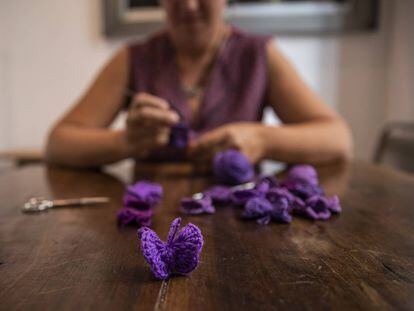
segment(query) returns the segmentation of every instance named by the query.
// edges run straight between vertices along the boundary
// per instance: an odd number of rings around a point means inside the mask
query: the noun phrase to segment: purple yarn
[[[145,181],[140,181],[136,183],[127,187],[127,189],[123,199],[125,207],[140,209],[146,209],[151,208],[158,204],[162,198],[163,192],[161,185]]]
[[[217,153],[214,158],[213,165],[213,170],[214,174],[219,182],[226,184],[234,185],[244,183],[250,181],[254,176],[254,171],[253,167],[243,153],[233,149],[230,149],[225,151]]]
[[[188,146],[189,138],[189,128],[187,124],[183,123],[179,123],[171,127],[170,135],[169,140],[169,144],[171,147],[178,148],[185,148]]]
[[[317,172],[314,167],[310,165],[303,164],[301,165],[296,165],[291,168],[288,173],[286,180],[296,181],[300,181],[314,185],[318,185],[319,181],[318,180],[318,176]]]
[[[190,223],[185,226],[178,232],[181,222],[181,218],[177,218],[172,222],[166,243],[162,241],[154,231],[146,227],[144,227],[138,230],[138,236],[141,241],[141,250],[145,259],[150,266],[151,270],[156,278],[163,280],[167,279],[174,274],[181,274],[186,275],[193,271],[198,265],[199,259],[203,244],[203,237],[200,229],[196,226]]]
[[[132,208],[124,207],[117,212],[117,216],[118,224],[123,227],[124,227],[131,224],[136,224],[140,226],[150,226],[152,221],[153,212],[151,209],[147,210],[140,210]]]
[[[191,197],[186,197],[181,200],[181,206],[180,210],[183,214],[192,215],[207,214],[211,214],[215,213],[215,208],[212,204],[212,200],[210,196],[201,193],[197,193],[199,194],[196,194]]]
[[[221,204],[226,204],[230,202],[231,200],[232,189],[228,186],[221,185],[217,185],[209,188],[204,191],[203,192],[204,195],[211,197],[211,198],[214,203]]]

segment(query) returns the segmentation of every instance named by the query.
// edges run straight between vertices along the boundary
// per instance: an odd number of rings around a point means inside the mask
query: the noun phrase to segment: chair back
[[[403,170],[414,174],[414,122],[393,122],[387,125],[386,125],[382,132],[374,157],[374,162],[381,164],[385,164],[401,170]]]

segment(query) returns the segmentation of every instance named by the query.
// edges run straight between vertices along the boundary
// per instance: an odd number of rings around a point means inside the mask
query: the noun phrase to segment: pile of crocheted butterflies
[[[216,210],[215,206],[232,205],[242,209],[241,216],[246,219],[255,219],[260,225],[268,224],[271,220],[290,224],[293,215],[299,215],[315,220],[328,220],[332,214],[342,212],[338,196],[327,197],[319,183],[317,172],[311,165],[295,165],[288,172],[286,178],[280,181],[273,176],[255,176],[253,167],[241,152],[234,150],[227,150],[216,155],[213,164],[214,174],[219,184],[213,186],[200,193],[182,199],[180,209],[182,213],[190,215],[213,214]],[[139,225],[138,235],[141,241],[141,250],[155,277],[164,280],[175,274],[188,274],[197,267],[203,243],[203,237],[199,228],[190,223],[178,231],[181,223],[181,218],[177,218],[172,222],[167,241],[163,242],[154,231],[149,228],[154,212],[154,207],[161,202],[163,190],[160,184],[144,181],[140,181],[127,187],[123,200],[124,206],[117,215],[119,225],[124,226],[131,224]],[[177,131],[177,141],[180,141],[180,132]]]
[[[216,206],[231,205],[242,209],[241,216],[246,219],[255,219],[260,224],[267,224],[271,221],[290,223],[294,214],[314,220],[328,220],[332,214],[341,212],[340,200],[337,196],[328,197],[319,183],[317,172],[311,165],[295,165],[288,172],[286,178],[280,181],[273,176],[255,176],[254,169],[245,156],[237,150],[227,150],[216,155],[214,159],[213,170],[219,184],[212,186],[204,191],[182,199],[180,209],[181,213],[189,215],[212,214],[216,212]],[[141,181],[128,187],[124,196],[124,208],[118,212],[118,221],[120,225],[137,224],[141,226],[150,226],[154,207],[161,201],[163,192],[161,185],[145,181]]]

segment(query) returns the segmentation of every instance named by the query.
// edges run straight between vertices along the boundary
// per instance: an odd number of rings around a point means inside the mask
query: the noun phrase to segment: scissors
[[[51,200],[40,197],[33,197],[28,200],[22,207],[22,212],[27,213],[35,213],[45,211],[54,208],[58,207],[79,206],[91,205],[98,204],[107,203],[111,200],[107,197],[87,197],[81,198],[67,199]]]

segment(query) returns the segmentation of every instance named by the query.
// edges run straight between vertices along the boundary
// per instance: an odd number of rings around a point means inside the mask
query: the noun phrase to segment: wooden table
[[[164,283],[154,279],[140,252],[135,228],[119,229],[116,225],[115,213],[120,208],[124,185],[119,179],[104,173],[75,171],[36,166],[20,169],[0,176],[0,310],[59,310],[72,309],[116,310],[131,309],[207,310],[333,309],[414,309],[414,177],[358,161],[348,165],[322,168],[320,174],[328,192],[340,194],[344,210],[343,214],[325,222],[316,222],[295,218],[291,225],[273,223],[267,226],[259,226],[254,221],[246,222],[237,218],[237,211],[229,207],[220,208],[215,215],[183,218],[183,223],[190,221],[201,227],[205,240],[199,268],[188,277],[176,277]],[[153,226],[162,238],[166,237],[170,222],[179,215],[177,210],[180,197],[203,189],[211,181],[205,178],[163,173],[158,169],[151,177],[165,187],[165,198],[156,212]],[[112,203],[107,206],[53,210],[39,215],[23,215],[18,207],[32,195],[61,198],[97,195],[111,197]],[[148,171],[137,177],[148,177]]]

